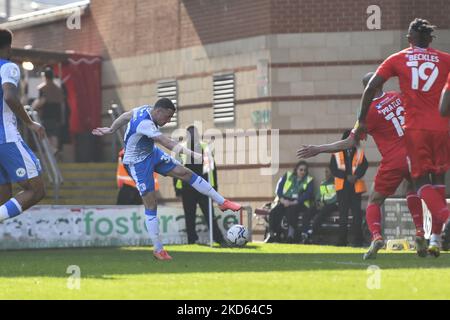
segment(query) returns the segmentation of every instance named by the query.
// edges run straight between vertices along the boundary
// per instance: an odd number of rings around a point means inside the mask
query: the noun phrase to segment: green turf
[[[431,257],[422,259],[409,252],[379,254],[378,259],[370,262],[362,261],[363,249],[273,244],[250,244],[245,249],[213,248],[202,246],[167,246],[175,260],[168,262],[153,261],[149,248],[78,249],[0,252],[0,299],[207,299],[422,299],[450,299],[450,256],[444,253],[437,259]],[[65,272],[70,264],[81,267],[81,290],[71,290],[67,288],[69,274]],[[377,286],[377,274],[367,272],[371,264],[380,267],[379,289],[369,289],[367,283]]]

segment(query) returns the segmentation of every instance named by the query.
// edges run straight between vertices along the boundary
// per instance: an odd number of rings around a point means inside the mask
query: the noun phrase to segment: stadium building
[[[247,153],[246,162],[229,161],[219,165],[220,192],[232,199],[257,206],[272,201],[275,187],[280,175],[296,164],[295,150],[302,144],[316,144],[334,140],[354,124],[362,90],[361,78],[391,54],[407,46],[406,30],[410,21],[416,17],[426,18],[439,27],[433,47],[450,52],[450,18],[445,8],[448,4],[446,0],[421,1],[399,0],[395,1],[381,0],[374,7],[372,1],[350,0],[333,1],[321,0],[219,0],[213,1],[191,0],[90,0],[29,14],[2,24],[15,32],[14,46],[19,49],[30,48],[26,53],[21,50],[22,58],[63,65],[75,54],[101,67],[100,82],[91,85],[101,99],[92,99],[82,106],[80,101],[70,108],[87,111],[91,120],[101,116],[104,125],[111,123],[107,111],[113,102],[127,110],[140,105],[153,103],[158,97],[169,96],[176,100],[179,109],[176,118],[165,131],[169,134],[176,129],[182,129],[200,120],[204,129],[216,128],[222,131],[238,128],[246,132],[255,129],[279,129],[279,155],[280,169],[276,175],[261,175],[261,169],[267,167],[267,163],[249,163],[248,155],[256,150],[248,144],[238,151]],[[74,131],[80,137],[72,155],[68,154],[66,161],[111,161],[115,159],[116,145],[110,138],[93,143],[87,142],[91,128],[87,125]],[[380,158],[373,141],[368,140],[366,153],[370,166],[365,182],[371,183]],[[324,155],[310,161],[312,174],[321,181],[330,156]],[[161,193],[166,201],[176,201],[171,179],[161,179]],[[385,89],[397,89],[397,81],[390,81]],[[87,75],[93,70],[88,66],[84,66]]]

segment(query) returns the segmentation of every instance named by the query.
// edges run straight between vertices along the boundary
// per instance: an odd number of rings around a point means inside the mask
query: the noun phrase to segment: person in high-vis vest
[[[143,203],[141,197],[134,181],[125,168],[123,164],[124,150],[122,149],[119,153],[118,158],[118,162],[116,175],[117,185],[119,189],[116,205],[142,205]],[[155,192],[159,191],[159,184],[158,179],[156,173],[154,173],[155,185]]]
[[[321,183],[319,192],[319,196],[317,200],[317,207],[318,211],[313,220],[312,227],[312,232],[313,234],[318,232],[325,218],[333,213],[338,211],[337,192],[336,194],[335,180],[329,168],[325,168],[325,180]]]
[[[358,247],[363,246],[362,215],[361,202],[362,195],[367,189],[363,178],[368,168],[368,162],[361,147],[356,147],[332,154],[330,164],[330,168],[332,173],[335,178],[335,185],[339,209],[340,223],[338,245],[341,246],[347,246],[348,242],[348,220],[349,210],[351,210],[353,218],[351,229],[353,237],[352,245]],[[350,134],[352,130],[346,130],[343,135],[342,139],[346,139]]]
[[[188,240],[188,244],[195,244],[198,240],[198,236],[196,230],[196,217],[197,205],[200,207],[208,227],[209,227],[209,201],[208,197],[198,192],[188,184],[179,179],[174,179],[175,192],[177,196],[181,196],[185,217],[186,229]],[[201,163],[192,159],[188,159],[183,153],[179,159],[182,164],[209,182],[214,189],[218,190],[217,177],[217,172],[211,148],[207,142],[200,140],[198,129],[194,126],[187,127],[188,139],[186,147],[203,155],[203,159]],[[224,238],[218,226],[217,220],[213,218],[213,240],[218,243],[225,244]],[[213,215],[214,217],[214,208]]]
[[[310,229],[310,223],[313,212],[314,204],[314,196],[313,177],[308,174],[308,164],[304,161],[299,161],[293,171],[286,172],[277,184],[276,192],[277,196],[274,202],[276,206],[269,212],[269,235],[264,242],[274,242],[280,240],[281,230],[281,222],[284,216],[287,218],[288,226],[287,242],[292,243],[296,242],[296,235],[297,231],[299,214],[303,213],[302,220],[303,234]]]

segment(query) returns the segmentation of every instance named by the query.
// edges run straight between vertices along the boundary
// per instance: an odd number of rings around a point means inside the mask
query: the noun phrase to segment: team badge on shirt
[[[24,168],[20,168],[16,170],[16,175],[21,178],[22,176],[23,178],[26,174],[26,170]]]

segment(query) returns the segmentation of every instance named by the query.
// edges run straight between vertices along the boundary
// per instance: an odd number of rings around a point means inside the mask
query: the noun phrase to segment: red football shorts
[[[394,166],[392,162],[382,161],[377,171],[374,182],[374,190],[379,193],[387,197],[394,194],[401,183],[405,179],[410,179],[410,175],[407,161],[406,157],[402,152],[403,159],[404,159],[403,163],[397,160]]]
[[[418,178],[432,173],[437,174],[444,174],[450,167],[450,136],[448,131],[436,131],[408,129],[405,132],[406,143],[409,161],[410,161],[410,170],[412,178]]]

